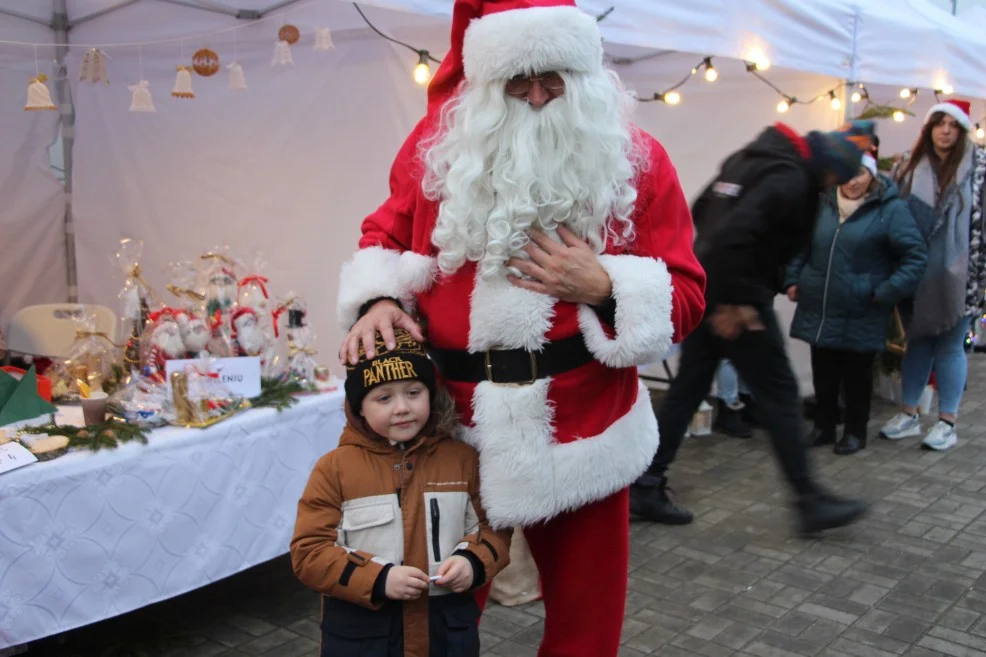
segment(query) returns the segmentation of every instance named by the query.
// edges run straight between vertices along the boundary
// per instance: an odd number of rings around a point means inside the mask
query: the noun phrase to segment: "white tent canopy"
[[[135,0],[121,4],[120,0],[63,0],[70,26],[66,62],[75,115],[72,206],[81,300],[117,306],[121,279],[109,259],[121,237],[145,240],[143,268],[150,285],[163,292],[169,262],[194,259],[204,250],[225,243],[242,256],[262,250],[273,293],[297,292],[309,302],[311,323],[319,332],[319,359],[330,364],[341,332],[335,326],[335,289],[339,265],[356,247],[360,220],[385,198],[391,158],[424,110],[424,92],[409,77],[417,56],[370,31],[351,3],[335,0],[300,0],[269,13],[264,21],[237,19],[224,9],[264,10],[275,0]],[[775,64],[766,75],[788,94],[809,99],[859,74],[860,81],[929,88],[937,62],[921,62],[918,54],[942,45],[941,35],[953,27],[943,11],[941,24],[885,9],[878,0],[764,0],[726,1],[586,0],[579,5],[595,15],[616,6],[601,25],[608,53],[634,59],[615,66],[626,83],[645,97],[672,84],[704,56],[716,55],[721,78],[714,86],[697,78],[683,87],[681,108],[654,103],[639,106],[636,120],[669,150],[689,197],[701,189],[723,157],[776,118],[777,93],[747,74],[741,61],[757,48]],[[21,111],[27,80],[39,71],[54,78],[55,48],[26,46],[0,43],[0,134],[0,290],[0,323],[21,306],[67,298],[64,218],[67,196],[47,165],[47,148],[58,138],[58,113]],[[376,0],[361,4],[373,23],[384,32],[441,57],[447,47],[451,0]],[[245,70],[249,91],[228,91],[225,69],[213,78],[194,78],[195,100],[170,98],[176,65],[203,45],[218,51],[224,66],[236,60]],[[36,21],[0,14],[0,41],[51,43],[53,3],[0,0],[0,12],[27,14]],[[798,130],[834,128],[843,117],[823,103],[794,108],[782,118]],[[109,86],[78,81],[80,61],[88,44],[102,44],[109,57]],[[297,25],[305,36],[293,49],[294,67],[271,66],[277,30],[284,21]],[[148,79],[158,113],[130,113],[130,85]],[[948,79],[958,93],[986,97],[985,82],[949,68]],[[312,30],[330,26],[336,48],[326,53],[312,50]],[[803,380],[807,379],[807,351],[794,353]],[[949,55],[947,66],[963,65],[963,57]]]

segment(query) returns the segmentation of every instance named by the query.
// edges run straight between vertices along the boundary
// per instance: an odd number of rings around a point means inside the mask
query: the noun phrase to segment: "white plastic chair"
[[[117,317],[111,309],[105,306],[85,304],[60,303],[37,305],[23,308],[16,312],[10,322],[7,334],[7,351],[56,358],[66,358],[76,337],[77,325],[76,321],[85,311],[96,315],[96,331],[106,334],[111,342],[116,342]]]

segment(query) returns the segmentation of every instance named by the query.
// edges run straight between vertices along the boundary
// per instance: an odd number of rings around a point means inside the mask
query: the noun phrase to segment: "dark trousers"
[[[873,366],[875,352],[856,352],[812,346],[811,351],[812,374],[816,400],[815,425],[819,430],[835,432],[839,413],[838,404],[840,392],[844,392],[845,408],[845,433],[865,440],[869,418],[873,381]]]
[[[647,474],[662,477],[672,462],[682,442],[692,417],[708,393],[720,360],[726,357],[730,360],[756,400],[757,420],[768,432],[772,447],[787,480],[798,494],[815,493],[806,445],[802,405],[798,384],[789,362],[782,333],[772,307],[758,308],[765,329],[760,331],[746,331],[733,342],[716,337],[705,320],[684,340],[678,372],[658,413],[660,436],[659,448]]]

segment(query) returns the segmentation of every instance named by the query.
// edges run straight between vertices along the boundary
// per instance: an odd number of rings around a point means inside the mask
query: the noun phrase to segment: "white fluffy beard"
[[[475,86],[467,84],[443,111],[441,126],[436,135],[422,145],[425,172],[422,188],[427,198],[441,202],[432,241],[439,251],[438,264],[443,273],[451,274],[468,261],[478,262],[482,277],[501,275],[509,258],[521,254],[532,227],[551,231],[564,224],[601,253],[609,242],[619,245],[633,238],[632,214],[637,195],[633,182],[638,169],[646,162],[646,153],[637,152],[629,116],[634,100],[611,71],[596,75],[564,74],[566,92],[537,110],[523,101],[506,96],[503,82]]]
[[[167,359],[178,359],[183,357],[185,353],[185,348],[178,325],[170,322],[164,324],[156,329],[153,334],[152,343]]]
[[[265,339],[262,331],[254,322],[245,322],[237,327],[236,339],[243,351],[250,356],[254,356],[258,355],[264,350],[265,344]]]
[[[193,353],[198,353],[205,350],[211,336],[208,328],[204,320],[196,318],[190,320],[181,326],[181,334],[184,346],[187,351]]]

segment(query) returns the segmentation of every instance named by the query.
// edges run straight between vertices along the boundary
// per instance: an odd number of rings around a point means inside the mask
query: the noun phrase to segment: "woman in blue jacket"
[[[859,174],[850,182],[824,193],[809,249],[791,263],[786,282],[787,296],[798,303],[790,335],[811,344],[812,373],[817,405],[815,429],[810,438],[814,446],[833,444],[836,455],[852,454],[865,447],[871,397],[874,356],[885,348],[888,322],[895,303],[913,294],[923,275],[927,258],[927,246],[906,204],[898,196],[896,184],[878,174],[875,154],[866,154]],[[839,391],[845,392],[845,428],[842,438],[836,442]]]

